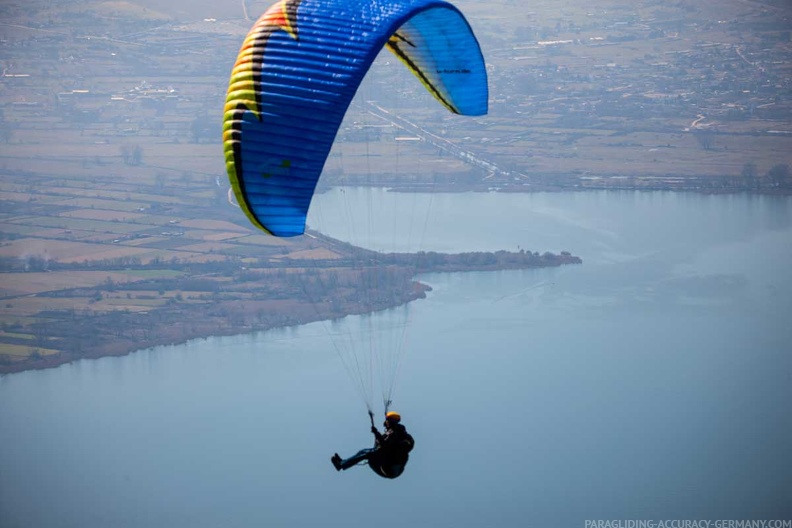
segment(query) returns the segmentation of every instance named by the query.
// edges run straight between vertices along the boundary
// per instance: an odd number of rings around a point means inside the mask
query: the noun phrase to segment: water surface
[[[498,250],[569,251],[583,258],[585,264],[554,269],[422,276],[434,291],[408,308],[405,355],[394,404],[417,441],[406,473],[394,482],[381,479],[364,467],[337,474],[328,460],[335,450],[346,456],[371,442],[365,409],[339,360],[333,336],[404,322],[404,308],[359,318],[242,336],[215,338],[0,378],[0,527],[78,527],[419,526],[444,527],[519,526],[556,527],[583,526],[585,519],[778,519],[792,516],[792,324],[792,202],[789,198],[612,192],[517,195],[495,194],[406,195],[375,190],[347,189],[320,196],[309,220],[330,234],[383,250],[419,249],[445,251]],[[352,234],[341,211],[370,211]],[[406,211],[422,210],[418,222],[399,221]]]

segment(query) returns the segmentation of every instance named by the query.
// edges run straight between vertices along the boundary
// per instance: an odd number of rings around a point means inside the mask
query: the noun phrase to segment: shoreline
[[[122,311],[79,313],[64,311],[38,329],[42,341],[59,339],[68,348],[51,354],[33,354],[22,360],[6,360],[0,364],[0,375],[54,368],[83,359],[124,356],[135,352],[163,346],[180,345],[196,339],[249,334],[382,311],[425,298],[431,287],[416,280],[417,275],[429,273],[483,272],[558,266],[583,263],[581,259],[565,251],[561,254],[515,253],[503,251],[494,253],[424,254],[422,262],[408,269],[403,260],[415,261],[415,256],[403,254],[380,255],[381,260],[372,265],[390,277],[366,291],[366,301],[361,300],[360,288],[334,285],[339,277],[354,281],[364,270],[317,268],[308,268],[312,279],[323,274],[329,279],[314,291],[306,291],[303,284],[292,290],[282,284],[272,285],[272,270],[262,271],[251,281],[249,269],[244,282],[200,301],[189,299],[167,303],[155,310],[134,312]],[[219,275],[186,275],[166,283],[160,281],[153,286],[182,291],[187,281],[218,279]],[[134,282],[127,284],[104,284],[103,287],[122,297],[144,286]],[[96,288],[68,292],[73,295],[97,295]]]

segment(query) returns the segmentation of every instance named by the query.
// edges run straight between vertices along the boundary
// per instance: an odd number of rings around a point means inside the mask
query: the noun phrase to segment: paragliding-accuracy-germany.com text
[[[583,528],[792,528],[792,519],[779,520],[670,520],[586,520]]]

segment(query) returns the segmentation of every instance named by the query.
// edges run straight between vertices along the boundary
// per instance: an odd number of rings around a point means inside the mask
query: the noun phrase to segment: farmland
[[[236,333],[370,311],[420,298],[425,292],[402,262],[384,265],[363,252],[317,234],[284,241],[254,230],[229,197],[222,150],[220,122],[229,70],[250,23],[238,2],[140,2],[4,2],[0,7],[0,272],[0,372],[51,366],[79,358],[126,353],[137,348],[209,335]],[[608,1],[594,9],[569,1],[532,3],[529,12],[518,2],[458,2],[478,33],[490,72],[490,115],[466,120],[435,106],[420,84],[381,57],[353,103],[325,167],[320,191],[330,185],[434,186],[443,190],[558,191],[625,188],[713,192],[789,193],[791,188],[792,117],[789,7],[786,3],[745,1],[680,3],[641,2],[632,7]],[[375,292],[363,300],[358,285],[364,271],[382,270]],[[546,261],[528,259],[519,266],[556,265],[575,261],[564,256]],[[241,3],[250,14],[264,10],[265,2]],[[470,259],[443,269],[481,269]]]

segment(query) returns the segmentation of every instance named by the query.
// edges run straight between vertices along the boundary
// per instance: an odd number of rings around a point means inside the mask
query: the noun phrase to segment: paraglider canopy
[[[488,93],[485,64],[477,41],[468,23],[456,7],[442,0],[281,0],[266,11],[253,27],[243,43],[231,76],[224,112],[223,139],[227,171],[238,203],[253,224],[271,234],[284,237],[300,235],[304,232],[307,213],[316,184],[345,113],[362,79],[383,46],[393,52],[439,102],[451,112],[467,115],[486,114]]]

